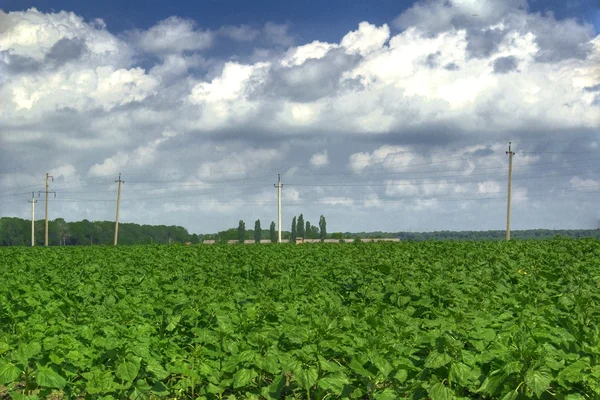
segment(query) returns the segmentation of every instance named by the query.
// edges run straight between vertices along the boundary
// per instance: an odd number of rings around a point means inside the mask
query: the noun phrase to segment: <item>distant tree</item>
[[[293,244],[294,243],[296,242],[297,232],[297,227],[296,218],[295,215],[292,221],[291,233],[290,240]]]
[[[257,220],[256,220],[254,228],[254,237],[255,243],[260,243],[262,231],[261,228],[260,219],[259,219]]]
[[[296,228],[297,237],[302,238],[306,237],[305,236],[305,228],[303,214],[300,214],[300,215],[297,220],[297,230]]]
[[[341,232],[335,232],[331,234],[331,238],[334,239],[342,239],[344,238],[344,234]]]
[[[322,242],[326,237],[327,235],[326,226],[326,220],[324,216],[322,215],[321,214],[319,222],[320,238]]]
[[[272,243],[276,243],[278,238],[277,237],[276,226],[274,221],[272,221],[270,225],[270,240]]]
[[[238,242],[240,243],[244,243],[246,231],[245,233],[245,222],[242,220],[239,221],[238,230]]]
[[[309,221],[306,221],[305,228],[305,238],[312,238],[311,233],[311,225]]]
[[[194,234],[191,235],[191,240],[189,241],[193,244],[197,244],[200,243],[200,239],[198,235],[194,233]]]
[[[313,225],[311,225],[311,232],[310,237],[313,239],[318,239],[320,236],[320,232],[318,227]]]

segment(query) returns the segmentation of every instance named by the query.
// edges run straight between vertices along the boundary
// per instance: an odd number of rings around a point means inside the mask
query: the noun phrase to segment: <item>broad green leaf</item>
[[[0,384],[6,384],[11,383],[18,379],[21,374],[21,370],[13,364],[9,363],[0,364]]]
[[[504,365],[503,369],[507,374],[520,373],[523,367],[523,363],[522,363],[518,361],[514,361]]]
[[[385,359],[384,358],[380,356],[375,356],[377,357],[372,357],[371,361],[378,369],[384,377],[386,377],[390,374],[393,369],[392,365]]]
[[[491,373],[485,379],[481,386],[476,392],[481,393],[486,393],[490,395],[494,395],[499,387],[505,380],[508,375],[504,372],[500,370],[496,370]]]
[[[294,377],[298,383],[300,387],[306,390],[310,389],[315,383],[318,377],[318,373],[317,369],[313,367],[310,367],[306,369],[301,369],[297,371]]]
[[[168,389],[162,382],[158,381],[151,387],[151,391],[152,393],[160,396],[164,396],[169,394],[169,390]]]
[[[469,377],[471,373],[471,368],[463,363],[457,362],[453,362],[450,369],[450,379],[452,382],[464,385],[469,381]]]
[[[425,367],[427,368],[434,369],[439,368],[447,364],[452,361],[451,357],[445,353],[441,353],[434,351],[430,353],[425,362]]]
[[[451,400],[454,398],[454,394],[452,390],[446,386],[441,383],[437,383],[430,388],[428,392],[432,400]]]
[[[373,377],[373,374],[369,371],[364,368],[363,364],[359,361],[357,357],[353,357],[349,365],[349,366],[353,371],[359,375],[367,377]]]
[[[388,388],[389,389],[384,389],[383,391],[375,393],[374,395],[374,399],[379,400],[394,400],[398,398],[398,394],[393,390]]]
[[[127,359],[119,363],[117,366],[115,373],[116,376],[123,381],[130,382],[134,381],[138,374],[140,367],[140,359],[137,357],[128,357]]]
[[[334,393],[339,396],[344,388],[344,386],[350,383],[349,379],[344,373],[340,372],[336,372],[328,375],[318,380],[318,386],[323,389],[332,391]]]
[[[154,374],[155,377],[160,380],[164,379],[169,376],[169,373],[161,366],[159,362],[153,359],[152,359],[147,362],[146,370],[151,373]]]
[[[95,394],[110,393],[117,386],[110,371],[103,371],[96,369],[95,370],[81,374],[87,380],[86,385],[86,392],[93,395]]]
[[[36,342],[32,342],[27,344],[23,344],[19,346],[16,352],[16,358],[21,364],[26,365],[28,364],[30,360],[41,352],[41,345]]]
[[[0,355],[6,352],[10,349],[10,346],[5,342],[0,341]]]
[[[36,377],[36,381],[40,386],[45,387],[62,389],[66,384],[66,380],[59,374],[52,369],[47,367],[42,367],[37,370]]]
[[[539,370],[534,370],[532,369],[527,372],[525,376],[525,383],[538,397],[547,390],[552,380],[552,378],[547,372]]]
[[[248,385],[258,374],[252,369],[246,369],[244,368],[237,371],[233,376],[233,387],[237,389],[238,388]]]
[[[504,395],[501,400],[516,400],[518,397],[518,392],[514,390],[511,390],[511,391]]]
[[[565,400],[584,400],[585,398],[585,397],[578,393],[574,393],[576,394],[570,394],[565,397]]]
[[[395,374],[394,378],[400,382],[400,383],[404,383],[406,380],[408,376],[408,372],[406,370],[402,369],[401,369]]]

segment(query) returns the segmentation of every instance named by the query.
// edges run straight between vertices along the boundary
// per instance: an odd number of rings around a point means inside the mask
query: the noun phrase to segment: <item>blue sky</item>
[[[102,1],[56,0],[51,1],[43,0],[26,1],[20,0],[2,0],[0,7],[6,11],[22,10],[33,6],[43,12],[66,10],[71,11],[87,19],[102,18],[107,24],[110,31],[118,32],[134,28],[147,29],[159,21],[174,15],[193,19],[203,28],[217,29],[222,26],[247,24],[253,26],[258,26],[270,21],[281,24],[291,24],[291,32],[297,36],[300,42],[308,42],[318,39],[324,41],[335,41],[352,29],[362,20],[377,25],[390,22],[415,2],[404,0],[328,0],[324,1],[308,0],[297,1],[279,0],[262,0],[258,1],[234,0],[165,1],[157,0],[106,0]],[[599,5],[597,0],[529,0],[530,12],[553,12],[557,19],[570,18],[577,18],[594,24],[598,33],[600,25]]]

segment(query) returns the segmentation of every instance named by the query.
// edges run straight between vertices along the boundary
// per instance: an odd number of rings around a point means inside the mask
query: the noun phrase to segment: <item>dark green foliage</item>
[[[322,214],[320,217],[319,223],[320,239],[322,240],[326,239],[327,235],[326,226],[326,220],[324,216]]]
[[[239,223],[237,232],[238,236],[238,238],[237,238],[239,243],[244,243],[246,236],[245,222],[242,220],[240,220]]]
[[[276,225],[274,221],[272,221],[270,225],[270,229],[269,232],[270,236],[270,240],[272,243],[276,243],[278,238],[278,233],[276,229]]]
[[[300,238],[305,238],[305,229],[303,213],[302,215],[301,213],[297,220],[296,236]]]
[[[295,216],[294,215],[292,222],[291,230],[290,239],[291,242],[295,242],[297,237],[297,221]]]
[[[61,218],[49,221],[49,244],[54,247],[63,244],[70,246],[75,245],[113,245],[114,231],[115,225],[114,221],[92,221],[85,220],[74,222],[66,222]],[[178,226],[152,225],[142,225],[130,223],[119,223],[119,245],[146,244],[167,244],[170,237],[174,243],[196,242],[196,240],[185,228]],[[0,246],[31,246],[31,221],[19,218],[1,217],[0,222]],[[44,220],[36,220],[35,225],[35,237],[36,245],[43,245],[44,239]],[[201,236],[197,236],[199,242]]]
[[[254,233],[254,239],[255,243],[260,243],[262,231],[261,228],[260,219],[258,219],[257,221],[256,219],[253,235]]]
[[[159,397],[189,399],[204,398],[328,399],[341,398],[370,399],[596,399],[600,397],[600,241],[559,239],[543,241],[334,244],[259,246],[168,246],[17,248],[0,248],[0,394],[7,398],[150,399]]]

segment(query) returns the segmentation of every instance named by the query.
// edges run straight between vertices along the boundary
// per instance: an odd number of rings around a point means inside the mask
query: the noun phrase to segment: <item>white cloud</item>
[[[329,205],[338,206],[336,205],[346,206],[350,206],[354,204],[354,200],[352,198],[344,197],[328,196],[319,199],[319,203]]]
[[[569,181],[572,187],[577,190],[583,191],[596,190],[600,190],[600,180],[581,178],[579,176],[575,176]]]
[[[313,167],[318,168],[328,165],[329,163],[328,154],[326,149],[325,151],[313,154],[310,160],[310,163]]]
[[[222,35],[227,37],[233,40],[241,42],[249,42],[254,40],[260,35],[260,31],[251,27],[247,25],[241,25],[237,26],[224,26],[220,28],[218,32]]]
[[[177,17],[169,17],[145,31],[135,31],[130,34],[134,37],[143,52],[162,54],[195,50],[202,50],[211,46],[214,34],[208,30],[204,31],[195,29],[195,25],[194,21]]]
[[[360,22],[358,30],[347,33],[343,38],[340,45],[350,53],[357,53],[363,56],[367,56],[368,54],[380,49],[388,40],[390,35],[390,31],[387,24],[378,27],[367,22]]]
[[[316,40],[308,44],[291,48],[287,52],[281,61],[282,65],[287,67],[301,65],[311,59],[322,59],[331,49],[339,47],[338,45],[324,42],[316,41]]]
[[[493,181],[487,181],[483,182],[477,183],[478,193],[485,194],[493,194],[498,193],[502,190],[500,186],[497,182]]]
[[[249,148],[240,152],[231,152],[226,149],[215,149],[215,151],[220,157],[219,161],[211,161],[201,163],[197,171],[200,177],[210,177],[215,178],[252,176],[254,171],[260,170],[270,163],[277,160],[281,159],[282,154],[275,149],[263,148]]]
[[[47,55],[53,51],[55,45],[65,39],[81,42],[91,54],[94,59],[120,64],[132,54],[126,44],[107,31],[104,22],[100,19],[87,23],[79,16],[71,12],[62,11],[58,13],[40,13],[35,7],[26,11],[5,13],[0,9],[0,52],[5,51],[12,55],[27,57],[42,63]]]

